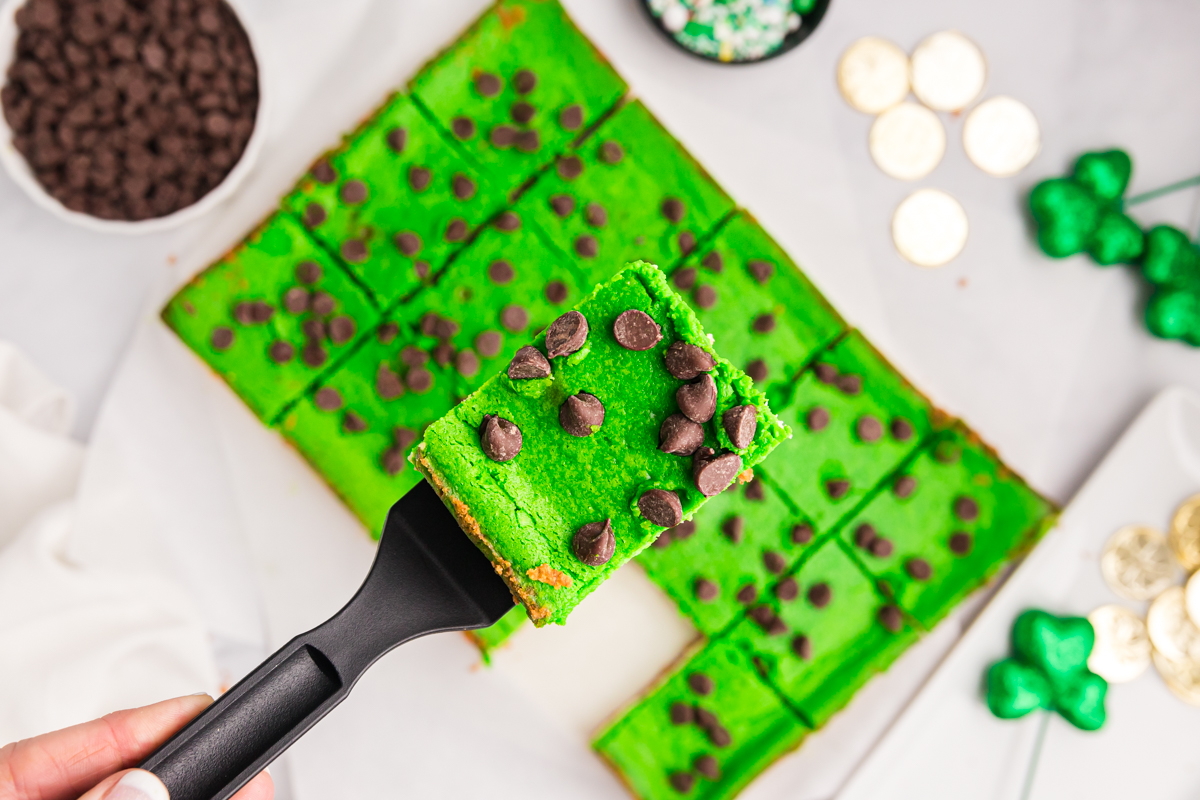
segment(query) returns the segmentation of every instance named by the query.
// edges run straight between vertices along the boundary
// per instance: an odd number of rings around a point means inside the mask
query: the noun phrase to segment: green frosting
[[[1012,632],[1013,657],[991,665],[987,675],[987,703],[993,714],[1002,719],[1018,718],[1039,708],[1056,711],[1078,728],[1090,731],[1098,730],[1105,723],[1106,713],[1104,703],[1108,683],[1087,668],[1087,660],[1094,646],[1095,632],[1087,618],[1059,617],[1033,608],[1020,615],[1014,624]]]
[[[834,383],[822,382],[817,369],[808,369],[786,393],[779,415],[796,434],[780,448],[779,456],[763,467],[766,475],[793,503],[813,520],[819,534],[829,530],[849,512],[923,440],[933,426],[933,410],[929,402],[912,387],[855,331],[816,358],[816,364],[837,370]],[[877,441],[865,441],[860,434],[860,424],[872,420],[882,425],[882,434]],[[812,425],[810,414],[828,412],[828,424],[819,429]],[[912,430],[908,438],[899,438],[896,431],[906,423]],[[838,497],[842,481],[849,481],[845,491]],[[858,394],[852,393],[856,378],[859,386]]]
[[[1001,566],[1029,549],[1054,519],[1050,505],[1001,464],[993,454],[967,431],[958,428],[937,436],[877,491],[875,495],[841,530],[840,537],[872,576],[886,582],[898,604],[929,630],[969,593],[987,581]],[[871,542],[872,536],[886,540],[887,548]]]
[[[733,797],[771,762],[798,745],[809,730],[760,679],[745,652],[727,642],[711,642],[661,681],[642,701],[598,737],[593,747],[606,759],[636,796],[645,800],[675,800],[682,797],[713,800]],[[729,735],[729,744],[719,747],[696,721],[673,724],[671,709],[676,704],[712,713]],[[697,760],[707,755],[715,760],[719,777],[714,780],[697,768]],[[711,679],[711,693],[700,695],[691,685],[698,675]],[[685,794],[672,784],[672,776],[689,775],[692,788]]]
[[[821,726],[846,703],[868,679],[885,668],[916,639],[916,634],[905,621],[898,632],[890,632],[881,621],[881,610],[890,603],[874,588],[873,583],[843,550],[835,537],[816,547],[794,574],[800,592],[796,599],[784,602],[773,596],[763,599],[787,629],[770,636],[754,619],[746,619],[730,631],[728,638],[756,657],[769,681],[812,727]],[[829,602],[821,608],[812,601],[814,587],[823,584],[829,588]],[[807,659],[797,654],[797,637],[806,636],[811,650]]]
[[[400,357],[403,349],[415,343],[401,334],[383,344],[376,334],[349,359],[322,380],[319,388],[305,395],[278,422],[279,429],[327,481],[376,538],[381,535],[389,508],[422,478],[407,462],[407,455],[430,423],[447,413],[455,405],[456,376],[431,361],[423,365],[433,378],[431,388],[418,392],[409,387],[397,398],[385,389],[381,395],[381,379],[389,372],[401,380],[411,380],[411,367]],[[337,409],[327,410],[317,406],[314,397],[319,389],[334,390],[341,402]]]
[[[826,347],[847,329],[844,322],[789,257],[747,211],[738,211],[673,274],[673,283],[689,300],[722,353],[732,362],[746,368],[753,362],[761,361],[766,367],[766,379],[759,384],[768,390],[791,382],[818,351]],[[715,303],[708,309],[701,307],[710,290],[715,292]]]
[[[366,295],[333,259],[326,254],[290,216],[277,213],[268,219],[239,246],[190,281],[164,308],[162,318],[189,346],[214,369],[261,419],[270,422],[313,382],[334,365],[378,319],[378,313]],[[301,327],[307,321],[321,321],[327,324],[339,316],[353,321],[354,336],[339,344],[326,335],[314,341],[324,359],[316,367],[308,364],[302,354],[309,341]],[[334,309],[329,315],[308,311],[294,315],[283,306],[286,291],[299,287],[331,296]],[[234,316],[239,304],[261,302],[274,309],[267,321],[243,324]],[[302,283],[297,276],[297,267],[306,262],[317,265],[320,277],[313,283]],[[291,347],[291,356],[284,364],[275,362],[269,352],[277,342]],[[218,329],[232,331],[232,343],[222,350],[214,345],[214,332]]]
[[[619,108],[569,156],[583,167],[577,176],[570,170],[575,161],[562,159],[523,194],[517,206],[523,217],[533,217],[555,245],[573,257],[593,283],[607,279],[619,264],[640,259],[669,268],[686,255],[688,239],[694,247],[735,208],[731,199],[661,125],[639,101],[631,101]],[[664,203],[673,199],[681,202],[679,222],[672,222],[664,212]],[[551,205],[552,198],[569,198],[573,207],[562,217]],[[597,225],[594,214],[589,222],[589,210],[593,206],[603,211],[605,222]],[[590,240],[596,244],[596,256],[589,256],[581,248]],[[609,163],[604,154],[620,152],[617,163]]]
[[[625,94],[627,85],[572,22],[558,3],[550,0],[501,0],[484,13],[455,43],[427,65],[409,84],[413,93],[445,131],[453,130],[456,118],[471,121],[471,134],[460,140],[463,146],[506,192],[515,189],[593,124]],[[518,134],[536,132],[536,143],[522,144],[522,139],[499,146],[493,144],[496,128],[503,126]],[[484,73],[500,78],[499,93],[489,97],[481,93],[477,78]],[[569,106],[580,106],[582,123],[575,130],[564,127],[562,114]],[[518,92],[516,77],[519,70],[531,72],[537,82],[527,93]],[[514,107],[519,102],[529,103],[535,113],[526,123],[517,122]]]
[[[623,563],[637,554],[665,529],[641,517],[636,500],[650,488],[677,492],[686,519],[706,501],[693,482],[691,458],[662,453],[658,448],[662,420],[677,411],[675,392],[685,383],[668,373],[662,357],[671,343],[682,340],[707,350],[717,360],[712,375],[718,390],[715,416],[705,426],[707,443],[719,450],[731,444],[719,423],[725,410],[748,403],[758,408],[757,430],[751,445],[740,453],[745,470],[754,466],[789,435],[745,374],[715,354],[697,319],[655,266],[637,262],[597,289],[576,307],[588,321],[589,333],[583,350],[554,360],[552,377],[533,381],[512,381],[504,372],[493,377],[446,416],[429,427],[414,461],[445,497],[465,528],[495,563],[538,625],[563,621],[572,608]],[[559,408],[567,397],[584,390],[605,403],[604,424],[589,437],[570,436],[559,424]],[[481,450],[479,428],[485,414],[497,415],[515,424],[524,436],[520,454],[508,462],[493,462]],[[572,536],[582,525],[610,519],[616,542],[615,555],[601,567],[586,566],[571,551]],[[647,351],[632,351],[619,345],[613,335],[614,320],[627,310],[642,310],[660,326],[663,339]],[[534,344],[544,351],[543,335]]]
[[[712,498],[693,518],[694,526],[686,524],[665,533],[638,557],[649,577],[670,595],[701,632],[711,636],[722,632],[744,613],[746,606],[735,596],[747,586],[753,586],[757,596],[765,596],[781,575],[767,566],[781,564],[788,570],[815,542],[805,517],[795,512],[774,489],[759,480],[739,489],[730,489]],[[701,580],[713,582],[719,591],[715,599],[701,600],[696,584]]]
[[[467,234],[504,205],[504,193],[482,175],[406,95],[396,95],[337,150],[323,157],[282,205],[306,223],[329,251],[336,254],[384,306],[413,292],[432,277],[465,242]],[[396,238],[399,234],[415,234],[419,248],[410,256],[400,251]],[[347,202],[348,182],[365,185],[366,195],[363,202]],[[428,170],[428,184],[419,190],[412,184],[412,170]],[[318,179],[327,167],[336,178],[327,184]],[[461,229],[461,235],[448,235],[452,222]],[[453,190],[456,179],[463,188],[461,199]],[[394,148],[403,132],[402,150]]]

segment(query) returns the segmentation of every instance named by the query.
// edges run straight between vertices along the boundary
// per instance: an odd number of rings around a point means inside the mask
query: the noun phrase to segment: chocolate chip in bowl
[[[226,0],[11,0],[0,9],[0,109],[0,163],[37,204],[78,225],[105,232],[144,233],[172,227],[199,216],[229,195],[251,167],[264,135],[263,82],[252,38],[241,18]]]

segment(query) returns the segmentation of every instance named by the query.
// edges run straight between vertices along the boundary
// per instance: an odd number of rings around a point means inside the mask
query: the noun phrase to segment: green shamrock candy
[[[1035,187],[1029,198],[1030,209],[1038,228],[1039,247],[1049,256],[1060,258],[1086,251],[1100,265],[1131,262],[1141,255],[1144,247],[1144,236],[1139,226],[1122,211],[1120,201],[1131,175],[1132,161],[1123,150],[1084,153],[1077,159],[1071,176],[1044,181]]]
[[[1150,230],[1146,235],[1145,249],[1141,259],[1142,271],[1147,280],[1157,285],[1178,287],[1187,286],[1200,288],[1200,252],[1183,231],[1169,225],[1159,225]]]
[[[1141,229],[1130,217],[1115,209],[1106,209],[1087,246],[1088,253],[1099,264],[1105,266],[1121,263],[1132,263],[1143,253],[1145,237]]]
[[[1029,201],[1030,209],[1038,228],[1038,242],[1042,250],[1051,257],[1064,258],[1083,251],[1087,246],[1100,221],[1104,208],[1085,187],[1070,178],[1056,178],[1041,182],[1032,190]]]
[[[1108,683],[1087,669],[1087,660],[1094,644],[1095,632],[1087,619],[1076,617],[1057,617],[1044,611],[1033,609],[1023,613],[1014,624],[1012,634],[1013,657],[992,665],[987,676],[988,706],[997,717],[1008,719],[1019,717],[1038,708],[1053,709],[1074,725],[1085,730],[1097,730],[1105,721],[1104,701]]]
[[[1122,197],[1128,185],[1132,171],[1132,160],[1124,150],[1115,150],[1085,153],[1078,158],[1074,166],[1073,177],[1102,202],[1114,203]]]
[[[1145,319],[1147,327],[1153,335],[1165,339],[1179,339],[1193,345],[1200,345],[1200,296],[1195,289],[1188,287],[1173,288],[1169,286],[1159,286],[1146,306]]]

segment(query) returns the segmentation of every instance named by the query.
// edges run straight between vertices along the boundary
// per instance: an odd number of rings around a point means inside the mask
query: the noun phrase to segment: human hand
[[[152,773],[128,768],[143,760],[213,701],[207,694],[169,700],[141,708],[114,712],[96,720],[0,747],[0,800],[169,800],[167,789]],[[233,800],[272,800],[274,792],[271,777],[263,771],[234,796]]]

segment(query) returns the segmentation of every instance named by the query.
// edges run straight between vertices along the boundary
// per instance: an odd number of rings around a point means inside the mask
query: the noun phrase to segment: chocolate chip
[[[327,213],[323,206],[315,202],[311,202],[306,205],[302,220],[304,225],[310,229],[315,228],[324,222],[327,218]]]
[[[607,140],[600,144],[599,153],[600,159],[606,163],[612,165],[619,163],[624,158],[624,153],[623,149],[619,143],[613,140]]]
[[[556,280],[552,280],[547,283],[544,289],[544,295],[548,302],[556,305],[560,304],[566,300],[568,296],[568,287],[562,281]]]
[[[688,538],[694,534],[697,526],[693,520],[687,520],[675,526],[669,530],[672,538],[681,541]]]
[[[837,388],[845,394],[853,396],[860,394],[862,387],[862,380],[860,376],[851,374],[844,374],[837,377],[834,382]]]
[[[813,432],[818,432],[825,429],[828,425],[830,421],[830,413],[825,407],[818,406],[809,410],[805,417],[805,424],[808,429]]]
[[[368,426],[366,422],[360,415],[350,409],[345,414],[342,421],[342,428],[344,432],[351,433],[358,433],[366,430]]]
[[[328,292],[318,291],[312,295],[311,308],[314,313],[321,315],[326,315],[332,313],[336,307],[336,303],[333,297]]]
[[[870,542],[868,549],[872,556],[879,558],[887,558],[893,553],[894,547],[891,541],[883,537],[877,537]]]
[[[909,421],[903,418],[895,418],[890,425],[890,430],[892,437],[898,441],[908,441],[914,434],[914,427]]]
[[[823,582],[819,582],[810,587],[806,595],[809,602],[812,606],[818,609],[822,609],[830,603],[832,598],[832,591],[828,584]]]
[[[434,326],[434,335],[441,339],[449,339],[457,335],[461,328],[459,324],[451,319],[443,317],[437,317]]]
[[[376,372],[375,389],[378,396],[385,401],[394,399],[403,395],[405,390],[398,374],[391,369],[387,364],[380,364]]]
[[[960,496],[953,501],[953,512],[956,517],[966,522],[971,522],[976,520],[979,515],[979,507],[977,502],[972,498],[965,496]]]
[[[405,460],[403,452],[400,448],[394,446],[389,448],[381,455],[381,466],[388,475],[394,476],[402,471],[405,464]]]
[[[325,159],[320,159],[312,167],[310,173],[315,180],[326,185],[331,184],[337,180],[337,174],[330,163]]]
[[[573,104],[563,109],[559,117],[559,123],[565,130],[572,131],[578,130],[582,126],[583,120],[583,110],[581,106],[577,104]]]
[[[757,427],[757,409],[754,405],[744,404],[726,410],[722,417],[722,425],[733,446],[738,449],[746,449],[753,441]]]
[[[322,366],[327,361],[328,355],[326,351],[317,340],[310,340],[304,347],[301,353],[302,360],[309,366],[315,368]]]
[[[856,422],[856,434],[861,441],[872,443],[878,441],[883,435],[883,425],[876,417],[869,415],[864,415]]]
[[[540,146],[540,138],[538,132],[533,130],[524,130],[517,133],[515,140],[516,147],[523,152],[529,153],[536,152]]]
[[[776,597],[783,602],[789,602],[795,600],[799,595],[799,586],[794,577],[788,577],[780,581],[775,588]]]
[[[798,635],[791,640],[791,649],[794,655],[799,658],[806,661],[811,660],[812,656],[812,647],[810,639],[804,635]]]
[[[710,742],[715,746],[722,748],[728,746],[732,743],[732,738],[728,730],[718,724],[710,726],[706,729]]]
[[[660,450],[665,453],[686,456],[691,456],[703,444],[704,432],[701,425],[689,419],[682,414],[676,413],[667,417],[660,427]]]
[[[593,395],[582,391],[574,395],[569,396],[560,406],[559,417],[560,424],[564,430],[572,436],[585,437],[592,435],[596,428],[602,426],[605,415],[605,410],[601,401]],[[668,524],[662,523],[668,527],[678,521]]]
[[[584,214],[586,223],[592,227],[599,228],[607,224],[608,218],[606,210],[598,203],[593,203],[588,204],[585,208]]]
[[[356,179],[352,179],[343,183],[340,192],[340,196],[343,202],[352,205],[360,204],[367,199],[368,189],[365,183]]]
[[[426,352],[412,345],[407,345],[400,351],[400,358],[403,363],[410,367],[422,366],[428,362],[430,356]],[[430,329],[426,335],[432,335],[432,324]],[[431,322],[436,323],[436,318]],[[422,332],[427,333],[423,328]]]
[[[452,218],[447,226],[444,237],[445,241],[450,242],[458,242],[465,239],[468,231],[467,223],[462,218]]]
[[[973,544],[973,539],[970,533],[959,531],[952,534],[949,540],[949,549],[954,553],[961,556],[967,554],[971,551]]]
[[[792,527],[790,535],[791,541],[795,544],[804,545],[810,543],[814,537],[814,531],[811,525],[803,522]]]
[[[368,256],[368,249],[365,243],[359,239],[350,239],[342,243],[340,250],[343,259],[350,263],[360,263],[366,260]]]
[[[703,374],[695,382],[683,385],[676,391],[676,400],[681,412],[690,419],[699,423],[705,423],[712,419],[715,412],[717,395],[717,387],[711,375]]]
[[[885,605],[878,611],[878,620],[890,633],[897,633],[903,628],[903,618],[899,608],[893,605]]]
[[[765,568],[771,573],[775,575],[781,574],[786,568],[786,560],[778,553],[774,551],[766,551],[763,555],[763,563]]]
[[[707,603],[713,602],[719,595],[719,588],[716,583],[706,578],[701,577],[696,579],[693,584],[693,591],[696,597],[700,602]]]
[[[715,685],[712,679],[707,674],[700,672],[696,672],[689,675],[687,679],[687,683],[692,691],[701,696],[708,696],[714,691]]]
[[[521,219],[515,212],[509,211],[505,211],[498,215],[493,224],[499,230],[507,232],[511,232],[520,229],[521,225]]]
[[[511,106],[510,110],[510,114],[514,122],[523,125],[529,123],[535,115],[536,111],[535,107],[529,103],[524,101],[518,101]]]
[[[638,499],[637,504],[642,516],[654,524],[669,528],[678,525],[682,520],[682,507],[678,494],[660,489],[652,489],[643,493]]]
[[[452,191],[456,199],[463,201],[469,200],[476,194],[477,188],[476,182],[461,174],[456,174],[452,180]]]
[[[528,325],[528,314],[524,307],[517,305],[509,305],[504,308],[501,313],[501,323],[508,330],[515,333],[524,330]]]
[[[636,351],[645,351],[655,346],[662,338],[661,328],[650,316],[640,310],[630,309],[620,314],[613,323],[613,334],[617,342],[626,349]]]
[[[688,724],[692,724],[695,718],[694,707],[688,704],[680,702],[675,702],[670,706],[669,713],[671,723],[676,726]]]
[[[548,377],[551,373],[551,365],[544,355],[532,345],[527,345],[520,348],[514,356],[507,369],[507,374],[510,379],[519,380],[534,379]]]
[[[550,197],[549,204],[556,215],[561,218],[565,218],[571,214],[575,207],[575,201],[571,196],[563,194],[558,194]]]
[[[775,637],[783,635],[788,632],[788,627],[781,618],[777,616],[773,616],[766,626],[765,631],[768,636]]]
[[[428,369],[422,366],[410,367],[405,377],[405,381],[409,389],[419,394],[423,394],[431,389],[433,384],[433,375]]]
[[[721,526],[721,531],[732,544],[738,544],[742,541],[744,536],[745,522],[743,517],[735,515],[726,519]]]
[[[588,235],[581,235],[575,239],[574,244],[575,252],[580,256],[586,258],[591,258],[596,256],[598,252],[598,243],[595,237]]]
[[[548,357],[552,358],[569,355],[581,349],[586,342],[589,332],[587,320],[580,312],[573,310],[560,316],[551,324],[547,330],[545,339]]]
[[[760,605],[749,610],[748,614],[752,620],[765,629],[775,617],[774,611],[768,605]]]
[[[415,232],[405,231],[395,235],[393,241],[397,249],[404,255],[410,257],[415,256],[422,248],[422,243],[420,238]]]
[[[928,561],[920,558],[911,558],[905,564],[905,569],[909,576],[918,581],[926,581],[932,576],[932,568]]]
[[[946,464],[956,464],[961,457],[961,449],[952,443],[947,441],[942,441],[937,444],[933,452],[933,456],[939,463]]]
[[[246,301],[238,303],[234,308],[233,315],[238,323],[245,326],[260,324],[267,321],[273,313],[274,309],[261,301]]]
[[[397,154],[402,153],[405,148],[407,141],[407,131],[403,128],[393,128],[386,134],[386,142],[389,148]]]
[[[455,369],[462,375],[469,378],[478,374],[480,370],[480,364],[478,356],[471,349],[464,349],[458,353],[455,359]]]
[[[341,395],[335,388],[326,386],[317,390],[314,396],[314,404],[321,410],[329,412],[339,410],[343,404],[343,399]]]
[[[276,363],[281,364],[289,362],[294,358],[295,352],[295,348],[290,343],[276,339],[270,346],[268,352],[270,359]]]
[[[518,135],[518,130],[509,125],[503,124],[493,128],[490,134],[489,139],[490,143],[495,147],[499,149],[505,149],[512,146],[515,142]]]
[[[686,211],[683,201],[675,197],[668,197],[663,200],[660,207],[662,215],[671,223],[675,224],[679,223],[684,218]]]
[[[516,89],[518,95],[527,95],[538,86],[538,75],[532,70],[518,70],[512,77],[512,88]]]
[[[328,330],[325,322],[320,319],[312,318],[302,321],[301,330],[308,339],[317,341],[322,340],[327,336]]]
[[[488,268],[488,276],[495,284],[506,284],[513,280],[515,273],[511,264],[508,261],[500,259],[491,263]]]
[[[755,280],[760,284],[766,284],[774,274],[774,265],[766,261],[756,259],[747,262],[747,268]]]
[[[696,237],[691,231],[682,231],[678,237],[678,244],[681,252],[684,256],[690,253],[695,249],[696,243]]]
[[[421,260],[414,261],[413,268],[415,273],[419,279],[423,280],[427,278],[430,272],[430,265],[428,262]]]
[[[696,779],[690,773],[677,771],[669,774],[669,781],[673,789],[681,793],[686,793],[690,792],[694,785]]]
[[[476,125],[471,119],[461,116],[457,116],[451,122],[451,129],[456,138],[461,140],[465,140],[474,136],[476,132]]]
[[[752,327],[755,332],[764,334],[772,332],[776,327],[776,319],[774,315],[770,313],[765,313],[756,317],[752,323]]]
[[[694,295],[695,304],[702,310],[707,310],[713,308],[717,302],[718,298],[718,294],[715,288],[707,284],[703,284],[696,288]]]
[[[705,754],[697,757],[694,763],[694,767],[697,772],[707,779],[715,781],[720,779],[721,774],[717,760],[713,756]]]
[[[905,499],[912,495],[917,486],[917,480],[911,476],[906,475],[898,477],[892,487],[894,495],[901,499]]]
[[[329,321],[329,337],[333,344],[338,345],[344,344],[349,341],[354,337],[356,330],[356,325],[353,319],[347,316],[336,316]]]
[[[825,486],[826,492],[831,499],[838,500],[845,496],[849,492],[850,486],[849,480],[843,479],[832,479],[825,482]]]
[[[439,315],[431,311],[423,314],[420,320],[419,327],[422,334],[426,336],[435,336],[437,332],[438,323],[440,319]]]
[[[512,422],[496,415],[486,414],[483,418],[480,430],[481,447],[488,458],[498,462],[506,462],[513,459],[519,454],[522,444],[522,435],[520,429]]]
[[[615,536],[611,524],[611,519],[606,519],[602,521],[589,523],[582,526],[576,531],[572,540],[572,550],[575,556],[584,564],[590,566],[601,566],[611,559],[615,551]]]
[[[446,367],[454,357],[456,350],[453,344],[447,341],[441,341],[432,350],[433,359],[439,366]]]
[[[742,471],[742,460],[740,456],[734,453],[726,453],[711,459],[703,459],[693,467],[693,478],[697,488],[704,496],[710,497],[719,493],[729,486],[732,482]]]
[[[694,287],[697,277],[697,269],[690,267],[685,267],[677,270],[674,274],[672,280],[676,287],[682,291],[688,291]]]
[[[403,427],[396,426],[392,432],[394,444],[403,451],[407,450],[418,438],[418,434],[413,430]]]
[[[753,584],[747,584],[738,591],[735,598],[740,604],[747,605],[754,602],[758,596],[758,588]]]
[[[410,187],[415,191],[420,192],[425,190],[431,182],[432,174],[430,170],[424,167],[418,166],[411,166],[408,171],[408,179]]]
[[[670,345],[664,356],[665,366],[671,375],[681,380],[691,380],[703,373],[711,372],[715,367],[715,359],[708,352],[697,346],[681,341],[676,341]]]
[[[819,382],[827,385],[832,384],[837,380],[839,373],[838,369],[832,365],[824,363],[816,363],[813,368],[814,375]]]
[[[572,180],[577,177],[582,173],[583,167],[582,161],[576,156],[568,156],[557,159],[556,171],[560,177],[566,180]]]
[[[502,346],[502,335],[495,331],[486,331],[479,334],[475,340],[474,345],[479,354],[485,357],[493,357],[499,354]]]
[[[490,98],[498,95],[501,90],[501,81],[499,77],[494,74],[485,72],[476,76],[474,83],[475,89],[484,97]]]
[[[862,523],[855,528],[854,539],[856,546],[865,549],[869,549],[872,542],[876,539],[878,535],[874,526],[869,523]]]
[[[212,332],[210,340],[212,346],[215,350],[222,351],[226,350],[231,347],[234,341],[234,333],[232,329],[224,326],[217,326]]]

